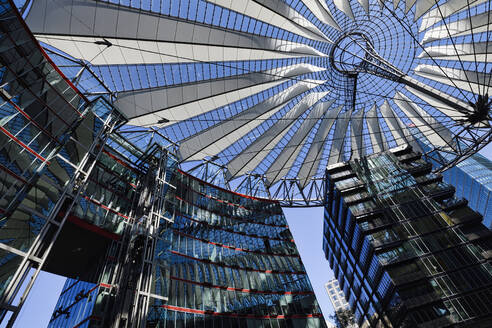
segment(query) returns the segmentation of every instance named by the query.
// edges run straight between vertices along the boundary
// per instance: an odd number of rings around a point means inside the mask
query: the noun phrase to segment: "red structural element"
[[[212,225],[205,221],[200,221],[180,212],[176,211],[176,215],[180,215],[179,216],[191,221],[195,222],[199,224],[205,225],[210,228],[217,230],[220,230],[235,234],[237,234],[254,238],[262,239],[267,238],[270,240],[282,241],[287,242],[294,242],[294,239],[286,239],[276,238],[268,236],[261,236],[249,234],[239,231],[234,231],[234,230],[221,227]]]
[[[171,280],[179,281],[191,284],[198,285],[210,288],[226,290],[231,291],[235,291],[245,293],[267,294],[278,295],[314,295],[314,291],[292,291],[294,292],[288,291],[263,291],[248,289],[237,288],[225,286],[211,285],[213,284],[193,281],[172,276],[169,276]]]
[[[121,159],[112,154],[104,149],[101,151],[113,159],[120,164],[136,173],[139,173],[136,169],[132,167]]]
[[[224,245],[223,244],[210,241],[187,234],[179,231],[173,228],[170,229],[176,234],[183,236],[206,243],[216,246],[233,250],[238,251],[256,254],[261,255],[274,256],[289,257],[293,257],[298,258],[301,257],[297,254],[280,254],[268,253],[257,251],[246,249],[236,247],[232,246]]]
[[[252,314],[228,313],[223,313],[205,310],[200,310],[181,307],[169,305],[161,305],[161,307],[173,311],[189,313],[206,315],[215,316],[219,316],[237,318],[265,319],[283,319],[306,318],[320,318],[323,316],[320,314],[304,314],[282,315],[266,315],[264,316]]]
[[[250,224],[255,224],[267,226],[282,228],[288,228],[288,225],[279,225],[269,224],[261,222],[258,222],[250,220],[246,220],[239,218],[226,215],[222,213],[216,212],[218,211],[213,211],[210,209],[201,207],[186,200],[185,200],[178,196],[175,196],[176,198],[177,199],[187,203],[193,206],[209,211],[209,212],[213,213],[235,220]]]
[[[112,240],[117,240],[121,239],[121,236],[110,232],[97,226],[79,218],[79,217],[73,215],[69,215],[67,219],[68,219],[68,221],[84,229],[95,233]]]
[[[304,271],[287,271],[267,270],[263,270],[250,268],[246,268],[237,266],[224,264],[219,262],[215,262],[208,259],[202,259],[190,256],[173,250],[170,250],[171,253],[179,256],[200,262],[204,263],[208,263],[228,268],[239,270],[254,272],[266,273],[271,274],[275,273],[278,274],[294,274],[303,275],[307,273]]]
[[[54,115],[62,122],[68,127],[70,127],[70,124],[67,122],[60,116],[49,106],[48,106],[46,102],[37,95],[30,89],[26,86],[26,90],[31,94],[32,94],[34,98],[35,98],[42,104]],[[17,73],[10,68],[10,66],[4,66],[19,80],[21,79]],[[63,98],[58,92],[57,93],[61,98]]]
[[[70,86],[74,91],[78,93],[81,98],[86,102],[89,103],[89,101],[78,89],[64,74],[51,59],[46,53],[34,36],[16,8],[17,8],[15,4],[12,0],[8,0],[14,12],[17,17],[17,21],[20,22],[29,36],[45,58],[50,64],[60,75]],[[81,116],[77,109],[74,110]]]
[[[2,126],[0,126],[0,130],[19,145],[35,156],[37,158],[43,162],[45,162],[49,165],[51,163],[28,146],[21,141],[7,130]]]
[[[35,121],[16,104],[4,94],[5,93],[0,92],[0,96],[11,105],[28,120],[32,123],[39,129],[42,131],[57,143],[61,144],[50,132],[45,129]]]
[[[112,286],[113,285],[103,283],[99,283],[99,286],[102,287],[107,288],[111,288]]]
[[[217,186],[205,181],[198,178],[190,174],[179,169],[178,168],[178,172],[179,172],[194,179],[212,187],[221,190],[225,192],[234,194],[244,198],[246,198],[261,201],[273,203],[280,203],[276,200],[273,200],[264,198],[256,197],[242,194],[223,188]]]
[[[240,208],[251,211],[257,211],[257,209],[252,209],[241,205],[217,198],[214,197],[201,192],[193,189],[189,189],[189,191],[205,197],[218,202],[221,203],[231,206]],[[179,186],[183,186],[187,187],[187,185],[181,182],[178,182],[177,184],[177,188]]]
[[[56,65],[52,61],[40,46],[34,38],[34,40],[36,45],[40,51],[43,56],[54,70],[58,72],[63,79],[70,84],[71,88],[76,92],[82,95],[74,85],[66,79],[66,78]],[[45,83],[66,103],[67,103],[70,108],[80,117],[83,115],[71,104],[66,100],[60,92],[49,83]],[[20,21],[26,28],[26,33],[33,38],[32,34],[25,24],[24,20],[21,17]],[[38,71],[42,75],[43,75],[41,71],[37,66],[33,65],[30,61],[25,61],[29,63],[33,70]],[[6,33],[7,37],[11,40],[15,48],[19,47],[15,41],[11,37],[10,33]],[[18,78],[18,75],[8,66],[7,66],[9,70],[15,74]],[[29,88],[25,88],[27,89],[34,95],[34,94]],[[36,95],[35,97],[38,99],[40,98]],[[14,12],[18,14],[16,9]],[[18,51],[22,56],[21,52]],[[83,99],[87,100],[85,97]]]
[[[101,203],[86,196],[83,196],[83,198],[98,206],[115,214],[127,220],[129,220],[131,219],[127,216],[115,210],[108,207]]]

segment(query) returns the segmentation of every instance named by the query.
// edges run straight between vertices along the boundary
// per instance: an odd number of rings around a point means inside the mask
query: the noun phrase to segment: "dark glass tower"
[[[470,208],[480,213],[483,217],[483,224],[488,228],[492,230],[492,161],[477,153],[472,155],[463,161],[451,167],[442,173],[443,181],[454,186],[456,191],[456,197],[462,197],[466,199]],[[409,127],[409,129],[424,152],[431,152],[424,158],[431,163],[435,169],[439,169],[439,162],[435,159],[446,155],[433,152],[431,144],[416,127]]]
[[[359,160],[333,165],[327,168],[325,218],[323,247],[330,264],[360,325],[376,327],[445,327],[452,326],[489,327],[492,319],[492,267],[490,261],[492,253],[492,240],[490,232],[481,223],[481,216],[466,206],[466,202],[454,198],[454,188],[442,182],[442,176],[430,173],[432,166],[421,159],[419,154],[412,152],[410,148],[398,148],[379,155],[370,156]]]

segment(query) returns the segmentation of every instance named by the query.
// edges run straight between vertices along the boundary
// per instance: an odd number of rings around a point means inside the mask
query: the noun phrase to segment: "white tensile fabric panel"
[[[301,14],[293,8],[283,1],[273,0],[252,0],[258,3],[276,13],[286,18],[295,24],[308,31],[317,35],[323,39],[323,42],[327,41],[332,42],[318,27],[308,20]]]
[[[320,21],[329,25],[333,27],[338,30],[341,30],[339,26],[336,21],[335,21],[328,8],[326,5],[325,0],[301,0],[308,8]]]
[[[278,80],[285,82],[287,78],[324,70],[322,68],[308,64],[297,64],[265,71],[236,76],[225,79],[205,81],[200,83],[181,85],[174,87],[163,87],[123,92],[119,93],[115,105],[129,118],[133,118],[129,124],[147,125],[164,117],[169,120],[181,120],[192,117],[225,105],[229,102],[233,102],[237,100],[265,90],[273,85],[267,83]]]
[[[471,108],[468,104],[458,99],[431,86],[413,78],[407,75],[402,78],[408,81],[405,88],[409,89],[412,93],[416,94],[417,90],[414,89],[409,86],[413,84],[425,88],[434,94],[446,99],[451,102],[456,104],[464,108]],[[450,106],[445,106],[442,111],[440,106],[432,105],[437,109],[451,117],[458,115],[456,109],[453,109],[453,113],[447,114],[449,113],[443,112]],[[434,102],[426,101],[430,104],[433,104]],[[424,97],[429,97],[428,95]],[[425,99],[423,98],[419,96],[420,98]]]
[[[146,126],[157,125],[157,122],[163,118],[174,121],[178,121],[185,120],[218,108],[252,95],[276,86],[287,81],[284,79],[275,81],[258,85],[251,86],[243,89],[234,90],[230,92],[194,101],[170,108],[165,108],[167,94],[160,89],[140,92],[134,91],[118,97],[115,102],[115,106],[119,108],[124,112],[129,112],[135,107],[142,113],[154,112],[153,113],[135,118],[129,121],[130,125]],[[167,126],[176,122],[162,123],[158,126]]]
[[[369,0],[358,0],[358,1],[360,4],[364,9],[367,15],[369,12]]]
[[[427,12],[435,5],[436,5],[436,0],[417,0],[416,5],[414,20],[415,21],[416,21],[423,15]]]
[[[443,114],[454,120],[460,120],[465,119],[465,115],[462,113],[435,98],[428,95],[422,92],[407,86],[406,85],[406,90],[407,90],[427,103]],[[458,99],[432,88],[432,91],[437,93],[440,95],[445,97],[459,105],[463,107],[470,107]]]
[[[298,177],[302,188],[306,186],[308,182],[310,177],[314,176],[317,172],[321,159],[326,139],[334,123],[344,105],[340,105],[338,108],[328,111],[324,117],[322,122],[319,127],[314,138],[301,167],[298,173]]]
[[[299,95],[318,85],[316,84],[302,81],[297,83],[273,97],[271,97],[262,102],[231,117],[216,125],[185,140],[180,142],[179,150],[178,154],[182,160],[197,160],[206,156],[211,156],[218,153],[241,138],[255,128],[261,124],[272,115],[285,106],[285,104]]]
[[[281,3],[286,7],[291,8],[288,15],[285,17],[279,14],[279,12],[271,9],[271,1],[267,0],[254,1],[252,0],[244,0],[240,1],[234,0],[210,0],[208,1],[218,5],[240,13],[266,23],[283,29],[307,38],[323,42],[326,42],[326,37],[318,30],[316,26],[299,14],[289,6],[282,2]]]
[[[379,4],[381,9],[384,9],[385,5],[384,4],[385,0],[377,0],[377,1]]]
[[[445,25],[445,24],[440,25],[429,30],[425,33],[421,43],[423,44],[437,40],[446,39],[451,37],[464,36],[469,35],[473,33],[476,34],[487,31],[492,29],[491,23],[492,19],[492,12],[487,12],[474,16],[464,18],[450,23]]]
[[[306,96],[290,110],[279,120],[245,149],[230,161],[227,164],[228,172],[228,177],[240,176],[247,172],[252,172],[257,166],[268,154],[271,150],[271,145],[274,145],[278,143],[288,131],[290,126],[309,108],[320,99],[324,97],[328,92],[319,92],[317,93],[311,93]]]
[[[408,13],[414,4],[415,4],[416,0],[406,0],[405,3],[405,13]]]
[[[446,18],[456,13],[458,13],[464,10],[468,10],[468,5],[471,8],[486,2],[490,0],[450,0],[441,4],[427,13],[422,17],[421,24],[419,30],[421,32],[442,21],[443,18]],[[433,1],[435,5],[435,0]]]
[[[348,0],[332,0],[336,7],[343,12],[350,18],[353,20],[355,20],[355,18],[350,5],[350,1]]]
[[[63,46],[60,50],[64,51],[76,58],[87,60],[92,59],[84,52],[99,53],[104,50],[103,54],[97,57],[105,58],[93,64],[111,64],[114,60],[112,56],[118,56],[115,63],[122,63],[121,56],[130,63],[168,62],[170,59],[157,61],[144,58],[138,59],[134,58],[144,55],[136,51],[141,48],[157,57],[162,54],[199,60],[212,56],[219,51],[224,52],[226,48],[231,48],[232,52],[219,55],[230,60],[236,60],[235,55],[239,48],[268,50],[274,52],[289,52],[316,55],[323,55],[313,48],[299,43],[256,35],[237,31],[231,31],[218,27],[202,25],[132,8],[97,1],[85,0],[74,1],[70,0],[41,0],[33,2],[33,6],[26,17],[26,21],[32,32],[46,38],[50,35],[54,46]],[[103,37],[114,46],[94,45],[95,41],[103,41]],[[68,36],[72,37],[55,40],[54,36]],[[217,46],[221,48],[210,49],[205,46]],[[206,48],[196,48],[195,45],[200,45]],[[123,51],[119,55],[116,51]],[[80,42],[67,42],[71,40]]]
[[[367,110],[365,117],[370,137],[373,150],[373,153],[379,153],[383,151],[388,149],[388,147],[385,135],[381,131],[379,120],[379,112],[375,104],[368,112]]]
[[[411,134],[400,118],[390,106],[386,100],[381,107],[381,112],[398,146],[404,146],[410,144],[415,151],[422,151],[421,147],[416,141],[415,137]]]
[[[359,158],[366,155],[366,148],[365,150],[364,140],[362,135],[363,129],[364,110],[360,110],[351,116],[351,149],[352,153],[351,155],[351,159]]]
[[[418,65],[415,69],[415,74],[448,85],[455,86],[459,88],[479,95],[485,86],[489,87],[488,82],[492,81],[491,74],[487,73],[471,71],[466,71],[445,67],[440,67],[432,65]]]
[[[88,37],[49,35],[36,35],[38,40],[62,51],[75,58],[87,61],[94,65],[164,64],[197,62],[210,62],[260,60],[281,59],[311,56],[326,56],[308,46],[287,42],[277,47],[278,50],[266,50],[218,46],[198,44],[191,44],[167,42],[147,41],[121,39],[103,38],[113,44],[109,47],[94,42],[101,42],[102,38],[94,37]]]
[[[404,144],[408,143],[407,140],[406,135],[404,131],[404,127],[402,123],[387,101],[385,100],[381,107],[381,113],[394,139],[398,146],[404,145]]]
[[[457,60],[466,61],[475,61],[484,62],[488,60],[492,59],[492,43],[482,42],[477,42],[473,44],[469,43],[461,44],[455,44],[436,46],[432,46],[428,47],[418,55],[418,58],[430,58],[457,61]]]
[[[348,125],[351,117],[352,111],[350,110],[338,116],[336,122],[335,129],[331,146],[330,153],[328,161],[328,165],[330,165],[341,162],[344,160],[343,158],[346,135]]]
[[[162,110],[167,108],[171,108],[217,95],[273,81],[280,79],[271,76],[265,75],[260,72],[247,74],[218,79],[208,80],[186,84],[182,84],[144,89],[139,89],[132,91],[125,91],[120,93],[116,103],[120,105],[119,110],[128,118],[133,119]],[[154,98],[159,103],[153,103]],[[170,115],[175,113],[171,110]],[[134,100],[133,104],[131,101],[132,97]]]
[[[451,150],[450,148],[453,142],[451,131],[440,123],[437,120],[408,98],[399,92],[397,92],[393,99],[395,103],[402,111],[423,134],[433,145]]]
[[[320,118],[324,116],[325,113],[333,103],[334,99],[326,102],[318,102],[310,112],[284,148],[280,155],[274,161],[265,174],[267,180],[270,185],[273,184],[288,173],[304,144],[306,138]]]

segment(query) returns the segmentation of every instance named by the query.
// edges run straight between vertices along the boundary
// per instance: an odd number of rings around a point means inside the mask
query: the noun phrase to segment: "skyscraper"
[[[488,327],[492,318],[491,289],[492,269],[490,258],[492,251],[492,235],[481,223],[481,216],[467,207],[466,203],[454,197],[454,188],[442,182],[442,176],[431,173],[432,166],[421,159],[419,154],[411,151],[410,147],[400,147],[385,153],[327,167],[327,177],[324,234],[324,251],[360,325],[366,320],[374,327],[398,327],[402,326],[443,327],[456,325],[474,327]]]
[[[454,186],[456,191],[455,196],[461,198],[465,198],[468,202],[468,206],[479,213],[483,216],[483,223],[487,228],[492,229],[492,161],[477,153],[472,155],[468,158],[454,166],[451,167],[442,173],[443,181]],[[410,127],[409,130],[416,138],[417,142],[424,152],[432,152],[432,147],[429,141],[414,127]],[[440,165],[433,157],[437,155],[435,154],[423,157],[432,164],[434,169],[438,169]]]
[[[335,311],[342,309],[348,309],[350,308],[348,303],[345,298],[343,291],[340,288],[339,283],[337,279],[333,279],[328,282],[325,285],[326,290],[328,294],[333,307]]]
[[[353,319],[353,314],[349,304],[346,300],[343,292],[340,287],[337,279],[332,279],[325,284],[325,287],[328,294],[333,307],[335,311],[335,316],[339,315],[338,311],[344,311],[344,314],[350,314]],[[350,323],[346,328],[358,328],[358,325],[354,323]]]

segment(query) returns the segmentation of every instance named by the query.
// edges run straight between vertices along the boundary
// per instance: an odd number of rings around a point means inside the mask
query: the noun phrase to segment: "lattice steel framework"
[[[49,51],[53,59],[88,94],[108,94],[130,121],[120,132],[145,148],[150,135],[160,134],[177,147],[181,162],[191,162],[206,159],[225,167],[226,182],[249,174],[264,176],[267,187],[290,207],[293,199],[300,199],[281,185],[291,180],[301,194],[309,193],[310,184],[322,177],[326,165],[407,144],[418,147],[406,127],[416,126],[434,146],[430,154],[444,169],[477,151],[490,141],[490,101],[488,95],[491,78],[490,44],[491,4],[486,0],[413,0],[391,1],[369,0],[303,0],[285,1],[173,0],[159,1],[87,0],[76,2],[64,0],[34,0],[28,11],[23,12],[28,26]]]

